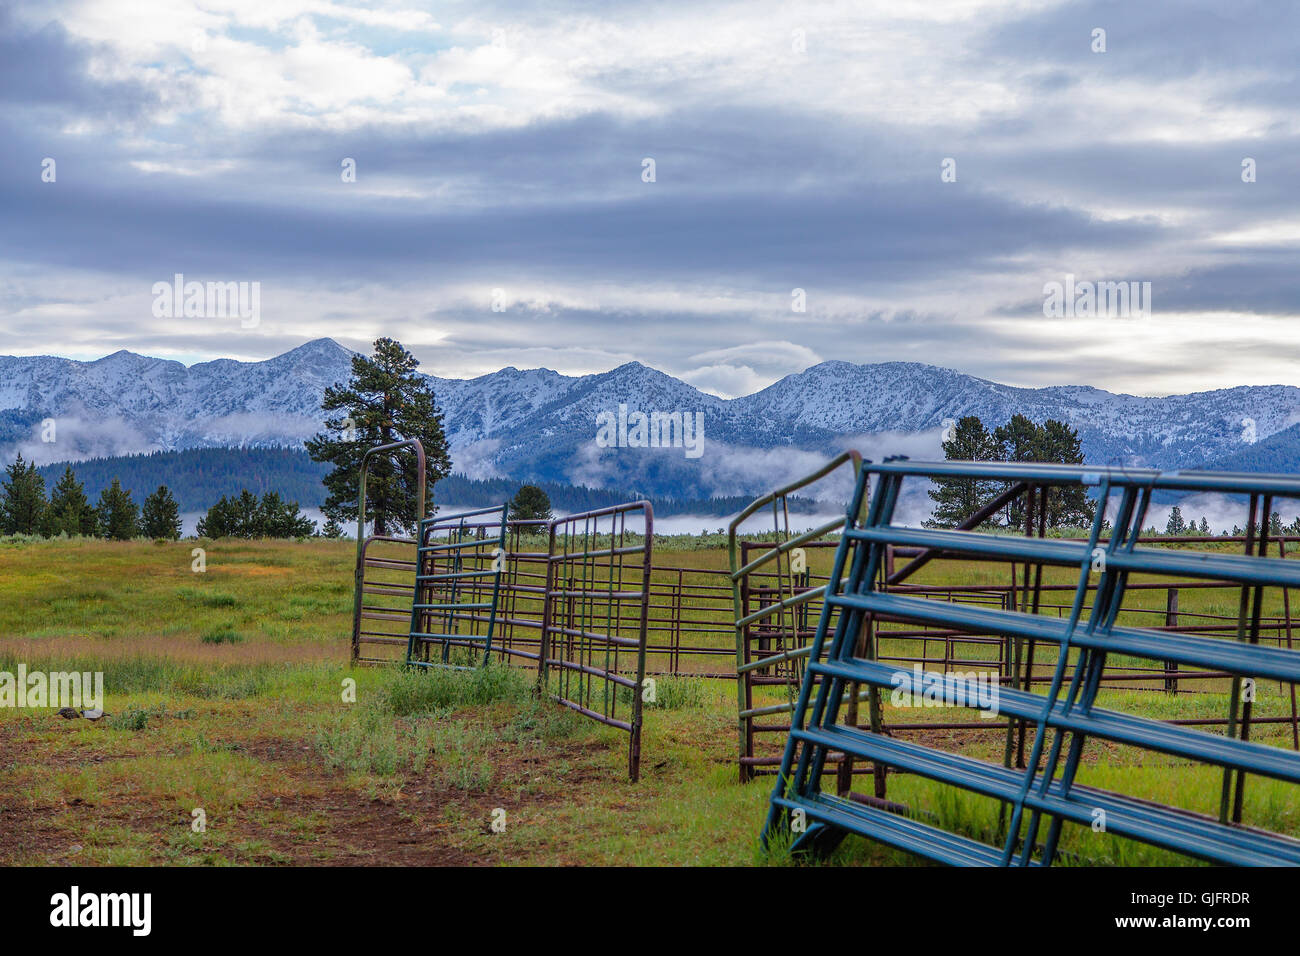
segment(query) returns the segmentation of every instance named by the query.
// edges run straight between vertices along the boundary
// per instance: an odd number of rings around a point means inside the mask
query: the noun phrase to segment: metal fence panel
[[[779,749],[784,743],[812,636],[809,624],[819,610],[826,583],[809,569],[808,554],[826,544],[818,540],[845,525],[842,516],[795,535],[790,528],[789,497],[849,467],[855,473],[861,466],[861,456],[855,451],[846,451],[809,475],[754,501],[728,524],[728,547],[733,600],[739,749],[738,766],[741,783],[775,771],[780,762]],[[755,527],[756,518],[770,514],[772,542],[740,541],[738,535]],[[785,692],[785,701],[755,700],[775,687]]]
[[[643,683],[645,678],[648,606],[652,560],[653,512],[649,502],[641,501],[558,518],[550,522],[550,542],[538,679],[539,689],[564,705],[603,724],[619,728],[629,734],[629,778],[635,782],[639,777]]]
[[[945,863],[961,865],[1051,865],[1065,822],[1087,826],[1103,815],[1106,832],[1221,864],[1300,865],[1300,841],[1242,825],[1243,793],[1250,774],[1300,784],[1300,753],[1250,740],[1253,695],[1243,694],[1243,682],[1265,678],[1293,685],[1300,680],[1300,651],[1259,644],[1263,589],[1300,585],[1300,563],[1268,556],[1268,520],[1275,497],[1300,498],[1300,480],[1288,477],[1096,469],[1085,466],[898,461],[862,469],[840,542],[763,835],[765,840],[799,820],[793,845],[797,851],[823,852],[850,832]],[[913,693],[934,692],[955,706],[975,706],[966,680],[958,675],[909,670],[878,660],[876,640],[858,640],[879,618],[1054,645],[1058,652],[1045,694],[1026,686],[999,686],[997,708],[1033,728],[1033,748],[1023,768],[995,764],[881,734],[843,718],[843,694],[853,684]],[[1096,489],[1099,501],[1089,540],[1079,541],[906,527],[893,520],[904,477],[957,479]],[[885,591],[881,573],[891,544],[922,548],[925,555],[1017,560],[1034,566],[1073,569],[1077,579],[1069,614],[1055,617],[981,604],[956,604]],[[999,801],[1009,819],[1000,846],[943,829],[889,807],[821,789],[829,753],[838,751]],[[1096,705],[1109,654],[1196,666],[1232,674],[1226,734],[1220,735]],[[1217,817],[1076,783],[1083,749],[1091,738],[1220,768],[1222,784]],[[1118,625],[1130,575],[1136,574],[1228,582],[1241,588],[1235,639]],[[1200,491],[1248,498],[1247,553],[1238,555],[1138,547],[1137,542],[1155,491]],[[1114,530],[1102,546],[1102,528],[1108,504],[1113,505]],[[873,478],[876,483],[865,519],[857,519]]]
[[[406,658],[408,666],[471,669],[486,665],[491,658],[502,574],[505,566],[508,505],[427,518],[419,526],[415,588],[411,611]]]

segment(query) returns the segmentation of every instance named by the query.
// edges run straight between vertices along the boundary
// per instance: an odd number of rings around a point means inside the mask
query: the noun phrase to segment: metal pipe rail
[[[824,853],[850,832],[947,864],[1048,866],[1054,861],[1065,822],[1087,826],[1102,818],[1106,832],[1212,862],[1239,865],[1300,865],[1300,841],[1242,826],[1244,785],[1251,774],[1300,784],[1300,753],[1250,740],[1253,695],[1242,694],[1243,678],[1300,683],[1300,652],[1258,644],[1263,588],[1300,584],[1300,566],[1267,555],[1269,517],[1274,498],[1300,496],[1300,480],[1293,477],[1096,469],[1078,466],[949,462],[890,462],[861,470],[840,541],[763,832],[763,842],[798,818],[794,851]],[[908,696],[934,692],[946,706],[988,707],[962,675],[907,671],[877,659],[875,640],[859,641],[863,628],[874,630],[877,616],[1055,646],[1058,653],[1045,694],[1020,686],[997,685],[997,710],[1033,728],[1032,751],[1022,769],[1010,766],[1010,739],[1003,766],[883,735],[842,714],[844,691],[848,687],[893,688]],[[910,477],[1011,481],[1037,488],[1095,485],[1099,498],[1087,543],[905,528],[893,523],[902,481]],[[929,600],[881,590],[879,580],[890,544],[918,545],[933,553],[967,556],[1011,556],[1031,566],[1060,565],[1078,573],[1068,617]],[[1182,663],[1233,674],[1225,736],[1096,706],[1108,654]],[[874,763],[878,785],[885,767],[905,771],[997,801],[1003,810],[1001,847],[821,789],[828,758],[837,752]],[[1222,769],[1218,818],[1077,783],[1084,746],[1091,737]],[[1241,585],[1236,640],[1117,625],[1129,576],[1133,574],[1204,577]],[[1154,491],[1191,490],[1249,496],[1246,555],[1178,553],[1136,546]],[[1102,522],[1113,496],[1116,500],[1115,530],[1104,548],[1099,546]],[[877,483],[865,519],[858,518],[873,477]]]
[[[788,497],[849,465],[855,477],[862,467],[862,455],[851,449],[835,457],[813,473],[755,500],[738,514],[728,525],[728,548],[734,619],[737,696],[738,770],[741,783],[752,779],[776,761],[771,757],[757,752],[757,736],[772,734],[771,725],[757,724],[755,718],[781,711],[754,703],[754,690],[763,684],[780,684],[787,689],[786,713],[794,708],[794,690],[803,678],[804,656],[795,652],[810,640],[809,613],[820,600],[825,588],[813,586],[806,568],[806,550],[818,546],[818,539],[845,526],[841,517],[799,534],[791,534]],[[744,541],[738,550],[738,530],[751,517],[770,506],[775,540],[769,545]],[[768,566],[774,587],[753,589],[752,579]],[[797,553],[805,559],[803,569],[795,568],[791,561]],[[749,560],[749,551],[761,549],[757,557]],[[850,706],[856,714],[856,696]]]
[[[486,666],[491,657],[505,552],[509,505],[428,518],[420,523],[415,578],[406,656],[407,666],[464,669]],[[463,663],[455,663],[452,658],[453,647],[461,650]],[[470,521],[490,514],[499,516],[495,522]],[[487,611],[483,616],[474,611]]]
[[[358,518],[357,539],[357,552],[354,571],[354,605],[351,650],[352,663],[359,663],[362,632],[363,598],[365,587],[366,553],[369,540],[365,534],[366,518],[366,488],[370,463],[377,457],[390,455],[404,449],[409,449],[416,455],[417,471],[417,509],[416,528],[423,522],[426,505],[426,456],[421,442],[417,439],[410,439],[373,447],[363,453],[359,468],[357,514]]]
[[[639,780],[643,700],[653,536],[653,509],[648,501],[640,501],[553,519],[549,524],[547,572],[538,658],[537,690],[576,712],[629,734],[628,771],[631,782]],[[628,518],[639,513],[644,524],[642,534],[626,527]]]
[[[352,664],[392,664],[401,662],[399,647],[404,649],[408,642],[409,610],[413,598],[415,561],[387,556],[379,557],[371,555],[374,546],[401,545],[402,553],[414,556],[416,540],[402,537],[371,535],[360,542],[361,584],[357,595],[359,606],[354,608],[351,648]],[[373,598],[383,603],[369,603],[369,598]]]

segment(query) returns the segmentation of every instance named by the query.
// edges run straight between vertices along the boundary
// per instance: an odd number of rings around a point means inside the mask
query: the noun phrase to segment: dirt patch
[[[102,841],[92,857],[82,844],[95,840],[91,834],[125,830],[144,863],[200,862],[212,857],[240,864],[450,866],[500,863],[524,858],[527,849],[491,830],[494,813],[504,809],[510,828],[545,824],[547,807],[572,798],[573,788],[603,777],[593,765],[606,749],[590,741],[549,748],[546,753],[505,752],[493,764],[493,782],[481,791],[458,790],[435,784],[433,773],[397,775],[369,788],[348,786],[341,775],[322,766],[313,747],[300,739],[262,737],[229,743],[239,755],[272,766],[284,783],[278,794],[241,800],[237,807],[208,818],[206,835],[192,834],[191,817],[166,800],[147,796],[125,784],[92,803],[73,799],[46,806],[20,806],[17,792],[0,792],[0,865],[35,862],[49,864],[104,862]],[[57,753],[54,761],[16,727],[0,729],[0,748],[14,765],[72,766],[107,762],[140,762],[139,774],[148,774],[148,761],[160,753],[96,754],[92,746]],[[558,759],[572,768],[559,783],[545,772]]]

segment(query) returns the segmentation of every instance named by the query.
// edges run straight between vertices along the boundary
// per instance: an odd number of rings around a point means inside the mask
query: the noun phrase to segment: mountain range
[[[948,369],[913,363],[855,364],[831,360],[790,375],[754,394],[725,400],[635,361],[596,375],[568,376],[549,370],[508,368],[473,379],[430,378],[453,452],[454,470],[472,478],[508,477],[688,498],[756,494],[806,472],[832,452],[851,446],[876,459],[891,454],[941,458],[940,433],[946,420],[976,414],[991,428],[1019,412],[1037,421],[1056,418],[1078,429],[1086,458],[1092,463],[1169,468],[1213,467],[1258,471],[1292,471],[1300,461],[1300,388],[1285,385],[1249,386],[1165,397],[1139,397],[1076,385],[1036,388],[1011,387]],[[348,379],[352,353],[330,339],[318,339],[261,363],[222,359],[193,365],[121,351],[92,362],[53,357],[0,357],[0,449],[8,459],[17,451],[41,463],[190,448],[296,446],[321,428],[320,402],[325,386]],[[620,403],[630,411],[701,413],[706,444],[698,459],[679,448],[600,447],[595,439],[598,413],[617,413]],[[54,420],[53,442],[42,441],[43,422]]]

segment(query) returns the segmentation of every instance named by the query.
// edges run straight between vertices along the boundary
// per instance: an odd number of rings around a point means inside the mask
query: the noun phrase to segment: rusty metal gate
[[[363,455],[359,467],[357,549],[354,570],[354,602],[351,641],[351,663],[400,663],[409,642],[411,604],[415,601],[415,539],[388,535],[366,535],[366,490],[370,465],[377,459],[390,459],[402,451],[410,451],[416,458],[416,528],[423,524],[426,499],[426,456],[421,442],[411,439],[370,448]]]
[[[739,748],[738,768],[741,782],[776,772],[813,636],[810,625],[820,617],[821,601],[826,585],[826,575],[816,576],[810,568],[808,553],[835,544],[819,540],[843,527],[845,520],[842,515],[804,532],[793,535],[790,525],[789,498],[849,465],[851,478],[861,467],[861,455],[847,450],[813,473],[752,502],[731,521],[728,530],[728,547],[734,608]],[[752,517],[770,512],[772,542],[738,541],[739,533],[752,531]],[[784,700],[769,700],[771,690],[783,692]]]
[[[647,619],[652,555],[653,513],[649,502],[641,501],[554,519],[549,525],[549,550],[538,675],[538,690],[564,705],[603,724],[623,730],[629,734],[628,773],[634,783],[639,777],[642,718],[642,696],[646,662]]]

